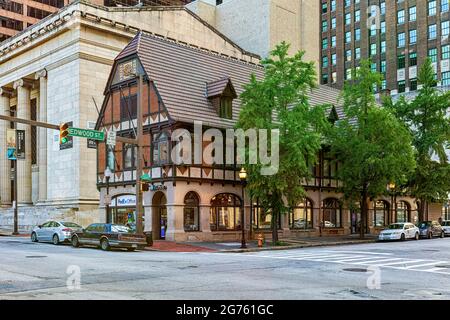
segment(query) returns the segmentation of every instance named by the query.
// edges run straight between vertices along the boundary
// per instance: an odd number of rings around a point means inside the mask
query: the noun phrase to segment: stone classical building
[[[115,57],[141,29],[173,40],[192,44],[203,50],[209,50],[249,62],[259,62],[259,57],[244,50],[184,7],[109,8],[82,1],[76,1],[0,44],[0,86],[1,90],[0,113],[7,115],[14,114],[22,118],[44,121],[57,125],[64,122],[72,122],[73,126],[81,128],[93,128],[98,117],[96,103],[100,109],[104,89]],[[90,148],[86,139],[73,138],[71,147],[60,151],[57,130],[35,129],[19,124],[17,128],[26,130],[26,160],[18,160],[18,185],[19,225],[27,228],[50,217],[55,218],[75,219],[83,224],[99,219],[98,212],[99,195],[96,184],[96,150]],[[12,226],[12,213],[11,202],[12,196],[11,165],[5,155],[6,150],[5,131],[11,124],[0,120],[0,205],[0,226]]]
[[[320,32],[320,2],[312,0],[227,0],[221,1],[213,0],[196,0],[186,6],[239,45],[263,57],[267,57],[276,44],[285,41],[291,44],[291,54],[301,50],[305,50],[305,60],[315,62],[318,72],[320,57],[320,50],[318,36]]]

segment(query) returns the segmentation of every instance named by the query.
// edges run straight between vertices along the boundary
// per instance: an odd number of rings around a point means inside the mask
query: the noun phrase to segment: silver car
[[[446,236],[450,236],[450,220],[444,220],[446,221],[442,221],[441,225],[444,231],[445,235]]]
[[[66,241],[70,241],[73,232],[82,230],[82,226],[72,222],[65,222],[49,221],[32,229],[31,237],[31,241],[36,242],[51,242],[56,245]]]

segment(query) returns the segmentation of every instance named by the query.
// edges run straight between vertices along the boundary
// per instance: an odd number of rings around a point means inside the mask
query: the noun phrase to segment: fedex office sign
[[[133,195],[129,195],[127,196],[121,196],[116,199],[116,202],[117,206],[135,206],[136,204],[136,197]]]

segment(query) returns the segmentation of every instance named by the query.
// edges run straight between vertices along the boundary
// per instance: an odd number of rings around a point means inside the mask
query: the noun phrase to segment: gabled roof
[[[258,80],[264,77],[263,66],[246,62],[177,42],[157,37],[153,35],[141,32],[128,44],[118,56],[115,61],[122,59],[128,56],[137,55],[148,78],[153,81],[170,115],[173,120],[191,123],[195,121],[202,121],[205,126],[212,126],[222,128],[233,126],[239,117],[240,107],[241,102],[239,97],[244,90],[243,86],[249,83],[252,72]],[[237,98],[233,100],[233,120],[220,118],[205,93],[205,85],[209,84],[217,91],[232,82]],[[311,91],[310,98],[311,105],[326,104],[336,104],[339,96],[339,91],[329,87],[321,86]]]
[[[214,81],[206,83],[206,95],[208,99],[223,95],[226,89],[229,88],[233,97],[233,98],[237,98],[237,95],[233,85],[232,86],[231,78],[228,77]]]

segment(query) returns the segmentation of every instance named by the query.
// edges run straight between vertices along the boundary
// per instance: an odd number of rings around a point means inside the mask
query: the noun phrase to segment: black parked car
[[[125,248],[129,251],[133,251],[136,249],[143,249],[147,243],[144,235],[136,234],[131,228],[122,225],[99,223],[95,223],[90,225],[86,228],[76,232],[71,236],[72,247],[79,247],[83,245],[99,246],[103,250],[107,251],[112,247],[121,248]]]
[[[436,221],[422,221],[417,224],[418,229],[419,228],[421,237],[425,237],[429,239],[433,238],[434,237],[439,237],[444,238],[445,234],[444,230],[440,224]]]

